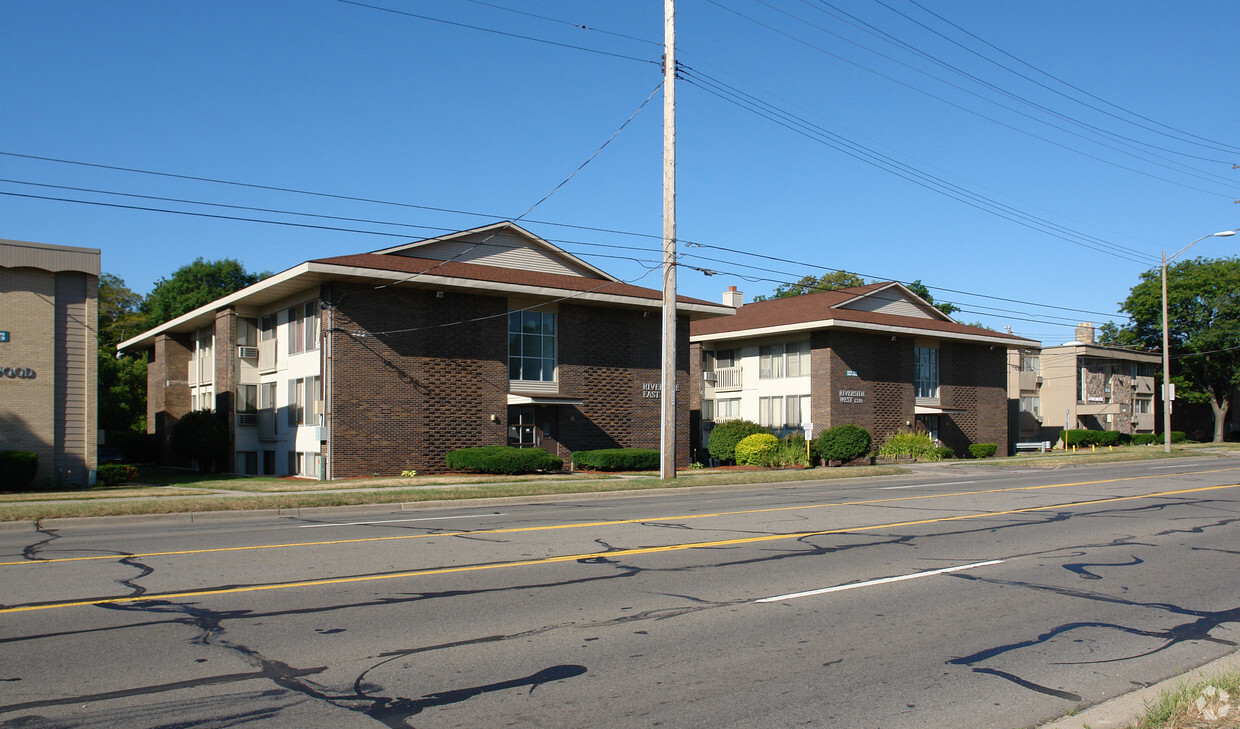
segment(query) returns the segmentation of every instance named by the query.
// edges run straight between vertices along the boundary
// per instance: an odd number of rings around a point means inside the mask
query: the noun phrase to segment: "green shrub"
[[[768,429],[754,422],[745,420],[731,420],[716,424],[710,434],[708,442],[708,451],[712,457],[721,461],[735,461],[735,447],[743,438],[756,433],[769,433]]]
[[[869,453],[872,443],[871,434],[863,428],[854,424],[841,424],[825,430],[814,439],[814,450],[824,462],[837,461],[846,462],[865,455]]]
[[[1187,441],[1187,434],[1183,431],[1176,431],[1172,430],[1174,431],[1170,431],[1170,439],[1172,443],[1183,443]]]
[[[12,450],[0,450],[0,490],[9,491],[19,491],[25,489],[33,482],[38,470],[38,457],[36,453],[32,452]]]
[[[769,433],[756,433],[747,436],[737,443],[734,449],[735,460],[738,465],[747,465],[770,466],[781,442],[777,437]]]
[[[940,447],[936,449],[938,452],[941,460],[951,459],[955,457],[955,453],[953,449],[946,447]]]
[[[997,444],[989,443],[978,443],[969,445],[969,451],[973,458],[979,459],[993,457],[997,451]]]
[[[1098,434],[1098,445],[1103,446],[1112,446],[1120,444],[1120,433],[1117,431],[1100,431]]]
[[[799,467],[804,468],[810,466],[810,457],[807,452],[805,436],[800,433],[792,433],[780,441],[779,446],[770,465],[777,467]]]
[[[575,467],[606,471],[630,471],[655,470],[660,468],[660,449],[616,448],[618,449],[603,449],[588,451],[577,451],[572,454],[572,462]]]
[[[115,486],[122,483],[134,481],[138,475],[138,470],[134,465],[109,463],[100,465],[97,472],[97,484],[104,486]]]
[[[563,460],[540,448],[526,448],[522,449],[509,446],[486,446],[461,449],[447,453],[444,461],[451,470],[499,474],[520,474],[541,471],[559,471],[563,465]]]
[[[180,418],[171,430],[169,444],[174,453],[182,458],[198,460],[198,469],[204,473],[213,471],[229,463],[229,429],[225,414],[203,409],[189,412]]]
[[[1132,441],[1133,445],[1149,445],[1161,442],[1162,440],[1159,435],[1151,433],[1140,433],[1132,435]]]
[[[879,457],[890,459],[905,457],[910,457],[914,460],[923,461],[941,461],[941,456],[933,441],[928,434],[901,431],[891,435],[877,451]]]

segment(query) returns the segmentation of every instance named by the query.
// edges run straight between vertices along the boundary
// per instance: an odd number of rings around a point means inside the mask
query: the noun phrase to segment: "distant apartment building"
[[[39,468],[35,479],[82,486],[95,483],[97,449],[97,295],[100,270],[100,250],[0,239],[0,450],[30,451],[38,454]]]
[[[191,410],[208,409],[223,413],[230,427],[230,470],[243,474],[338,478],[446,470],[445,453],[468,446],[505,445],[543,448],[567,461],[575,450],[615,447],[659,448],[662,293],[621,281],[509,222],[375,251],[307,261],[121,343],[120,348],[148,352],[148,427],[165,446],[164,461],[175,460],[165,444],[177,421]],[[732,314],[728,306],[682,297],[678,299],[678,380],[688,386],[688,327],[694,319]],[[688,402],[678,400],[679,432],[688,432]],[[688,465],[688,445],[682,436],[676,460]]]
[[[1111,430],[1127,434],[1152,433],[1156,430],[1156,394],[1155,377],[1161,362],[1159,354],[1097,344],[1094,324],[1082,323],[1075,328],[1075,340],[1059,346],[1009,353],[1009,367],[1014,376],[1009,379],[1009,395],[1017,403],[1015,428],[1019,439],[1056,441],[1063,429]]]
[[[957,322],[899,283],[888,282],[745,304],[735,286],[723,294],[723,303],[738,307],[736,316],[696,321],[690,326],[697,386],[692,394],[695,421],[701,421],[694,444],[705,447],[715,423],[740,418],[755,421],[782,435],[811,429],[812,434],[838,424],[853,423],[870,430],[876,446],[899,430],[921,430],[963,456],[972,443],[995,443],[1001,455],[1008,453],[1007,392],[1007,352],[1038,347],[1040,342]]]

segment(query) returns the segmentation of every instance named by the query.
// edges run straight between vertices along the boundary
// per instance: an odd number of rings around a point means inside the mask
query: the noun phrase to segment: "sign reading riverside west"
[[[850,404],[863,404],[865,401],[866,391],[862,390],[839,390],[839,402]]]

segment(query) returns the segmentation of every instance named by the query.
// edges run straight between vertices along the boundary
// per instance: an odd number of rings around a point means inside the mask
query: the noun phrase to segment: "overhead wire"
[[[1231,199],[1235,198],[1234,192],[1225,193],[1194,186],[1100,157],[1002,121],[937,95],[866,65],[840,55],[724,5],[718,0],[705,0],[711,4],[766,29],[833,58],[959,110],[1015,132],[1110,166],[1201,193]],[[1121,149],[1038,118],[1020,110],[1003,104],[929,73],[925,70],[865,47],[848,38],[831,33],[842,40],[904,67],[915,73],[926,76],[974,97],[1041,124],[1131,157],[1136,157],[1144,162],[1208,182],[1231,184],[1231,179],[1211,176],[1191,169],[1177,168]]]
[[[812,140],[927,189],[944,195],[977,209],[1076,245],[1144,265],[1156,260],[1154,256],[1096,239],[1047,220],[1022,211],[901,162],[868,147],[851,141],[787,111],[774,106],[686,66],[681,66],[686,82],[718,98]]]

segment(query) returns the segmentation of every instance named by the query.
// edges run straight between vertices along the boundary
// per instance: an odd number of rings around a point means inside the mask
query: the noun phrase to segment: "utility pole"
[[[664,93],[663,268],[662,367],[661,390],[660,475],[661,479],[674,479],[676,475],[676,440],[677,410],[676,373],[676,220],[675,187],[675,78],[676,74],[674,21],[675,13],[675,0],[664,0],[665,16]]]

